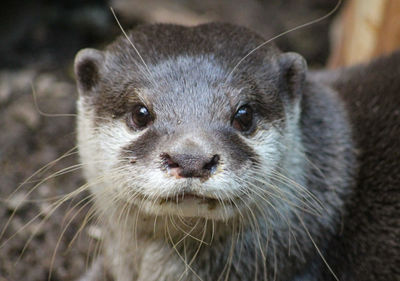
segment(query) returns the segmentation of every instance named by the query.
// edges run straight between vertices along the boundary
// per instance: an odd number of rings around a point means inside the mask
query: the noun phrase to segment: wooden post
[[[334,24],[333,23],[332,33],[331,55],[327,65],[331,68],[350,65],[367,61],[376,56],[389,53],[400,47],[400,0],[349,0]]]

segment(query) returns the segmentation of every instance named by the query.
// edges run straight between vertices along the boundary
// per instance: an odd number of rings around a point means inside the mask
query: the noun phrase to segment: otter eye
[[[253,111],[251,107],[247,105],[244,105],[238,109],[233,118],[232,125],[235,129],[242,131],[246,131],[250,129],[252,125],[253,121]]]
[[[128,126],[136,130],[144,129],[147,126],[153,121],[153,118],[148,109],[143,105],[138,105],[133,108],[133,109],[128,118]]]

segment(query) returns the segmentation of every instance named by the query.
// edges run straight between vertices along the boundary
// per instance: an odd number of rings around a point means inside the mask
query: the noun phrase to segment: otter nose
[[[171,155],[167,153],[162,153],[161,157],[168,172],[173,176],[177,178],[185,178],[194,177],[206,179],[212,175],[216,170],[220,158],[219,155],[207,156],[200,155],[182,154]]]

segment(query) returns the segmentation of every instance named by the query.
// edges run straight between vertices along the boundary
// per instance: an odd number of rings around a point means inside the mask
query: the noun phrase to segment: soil
[[[75,116],[50,116],[42,113],[75,115],[75,103],[77,95],[73,78],[72,65],[74,55],[80,48],[89,47],[102,48],[120,33],[109,9],[110,5],[115,8],[124,27],[129,28],[143,22],[170,21],[191,24],[214,20],[227,21],[247,25],[267,37],[271,36],[325,14],[335,5],[336,1],[315,0],[289,1],[217,1],[185,1],[174,0],[130,1],[126,0],[102,1],[74,1],[70,0],[54,1],[8,1],[2,4],[0,32],[1,40],[0,53],[0,281],[13,281],[74,280],[82,274],[98,251],[101,232],[91,220],[81,229],[90,205],[89,193],[79,194],[57,206],[60,198],[68,199],[69,194],[85,183],[79,167],[73,168],[78,162],[75,146]],[[304,55],[311,65],[323,66],[329,52],[328,37],[331,18],[306,29],[283,37],[277,44],[284,50],[296,51]],[[55,161],[70,151],[70,155]]]

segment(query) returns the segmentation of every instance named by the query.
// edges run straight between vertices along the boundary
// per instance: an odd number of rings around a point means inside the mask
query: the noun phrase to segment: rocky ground
[[[109,5],[115,8],[125,28],[144,22],[174,22],[191,24],[215,20],[227,21],[246,25],[269,37],[327,13],[337,1],[312,0],[290,1],[230,1],[192,0],[186,1],[172,0],[130,1],[126,0],[102,1],[43,1],[5,1],[2,5],[0,31],[1,40],[0,47],[0,249],[0,281],[74,280],[82,272],[95,254],[100,234],[94,223],[90,222],[74,240],[90,206],[87,194],[81,194],[55,208],[58,199],[75,190],[84,183],[79,169],[68,168],[77,164],[76,150],[72,150],[70,154],[58,161],[53,161],[74,148],[75,138],[75,102],[77,95],[73,79],[72,64],[74,55],[80,48],[89,47],[101,48],[120,33],[109,11]],[[277,44],[285,50],[296,51],[304,55],[312,65],[322,66],[328,55],[328,35],[331,18],[306,29],[283,37]],[[50,163],[49,168],[39,173],[34,173]],[[60,114],[69,116],[54,116],[50,114]]]

